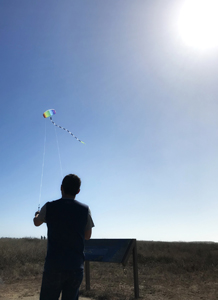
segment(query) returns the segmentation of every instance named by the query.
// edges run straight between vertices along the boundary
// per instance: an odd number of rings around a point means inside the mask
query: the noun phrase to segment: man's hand
[[[38,216],[40,212],[38,210],[35,214],[35,216],[33,220],[35,226],[40,226],[43,222],[44,221],[40,221],[38,218]]]

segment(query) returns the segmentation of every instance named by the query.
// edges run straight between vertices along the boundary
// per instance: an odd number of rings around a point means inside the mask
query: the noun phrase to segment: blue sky
[[[93,238],[136,238],[140,240],[181,241],[218,241],[217,197],[218,137],[217,131],[218,119],[217,83],[218,75],[218,52],[213,50],[204,51],[187,46],[179,37],[176,22],[183,0],[132,1],[70,0],[56,1],[2,0],[0,4],[0,89],[1,109],[0,142],[1,152],[1,206],[0,237],[39,237],[47,233],[46,224],[37,229],[31,221],[38,206],[42,169],[45,131],[46,127],[46,147],[40,204],[60,198],[61,173],[60,160],[63,174],[74,173],[82,178],[81,192],[76,199],[90,206],[95,225]],[[53,119],[58,124],[67,128],[83,141],[84,145],[62,130],[54,127],[49,120],[42,117],[43,112],[53,107],[57,112]],[[60,158],[58,153],[57,139],[59,144]]]

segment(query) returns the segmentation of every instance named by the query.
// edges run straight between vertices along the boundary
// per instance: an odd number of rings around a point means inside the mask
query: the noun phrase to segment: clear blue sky
[[[1,111],[0,137],[1,158],[0,164],[1,202],[0,237],[39,237],[47,233],[46,225],[36,228],[31,221],[38,206],[43,157],[44,138],[46,125],[46,147],[41,204],[60,198],[61,174],[56,135],[58,139],[63,174],[74,173],[82,178],[81,192],[76,199],[89,205],[96,226],[93,230],[93,238],[136,238],[140,240],[181,241],[218,241],[218,170],[218,67],[218,51],[204,51],[188,46],[180,39],[176,25],[180,4],[184,1],[114,0],[107,1],[97,0],[36,0],[1,0],[0,7],[0,87]],[[42,117],[43,112],[53,107],[57,113],[52,120],[67,128],[87,144],[81,144],[63,130],[54,127],[49,120]]]

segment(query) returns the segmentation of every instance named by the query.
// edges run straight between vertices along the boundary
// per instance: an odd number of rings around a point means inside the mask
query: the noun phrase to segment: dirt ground
[[[147,300],[218,300],[218,273],[213,278],[209,278],[208,274],[204,274],[201,278],[197,276],[184,277],[180,275],[158,274],[153,275],[151,274],[140,278],[139,283],[139,287],[140,299]],[[104,280],[104,276],[100,276],[98,281],[92,282],[91,291],[87,293],[84,290],[84,281],[81,287],[82,296],[80,296],[79,300],[112,300],[117,299],[134,300],[134,293],[133,284],[131,281],[131,285],[126,285],[120,275],[120,280],[115,282],[111,281],[110,286],[106,287],[107,284]],[[41,278],[25,278],[27,279],[22,279],[8,283],[6,283],[0,280],[0,300],[39,300],[39,296],[41,283]],[[104,292],[100,291],[104,288],[106,288]]]
[[[5,300],[39,300],[39,296],[41,281],[39,280],[34,279],[30,280],[24,280],[7,284],[0,282],[0,299]],[[88,298],[81,297],[78,299],[83,300],[90,300],[92,299]]]

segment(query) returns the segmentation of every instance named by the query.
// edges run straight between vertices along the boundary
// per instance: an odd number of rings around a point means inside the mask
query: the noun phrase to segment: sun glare
[[[218,0],[187,0],[184,4],[180,12],[178,20],[178,24],[179,34],[184,43],[188,46],[201,50],[205,50],[214,48],[218,47]]]

